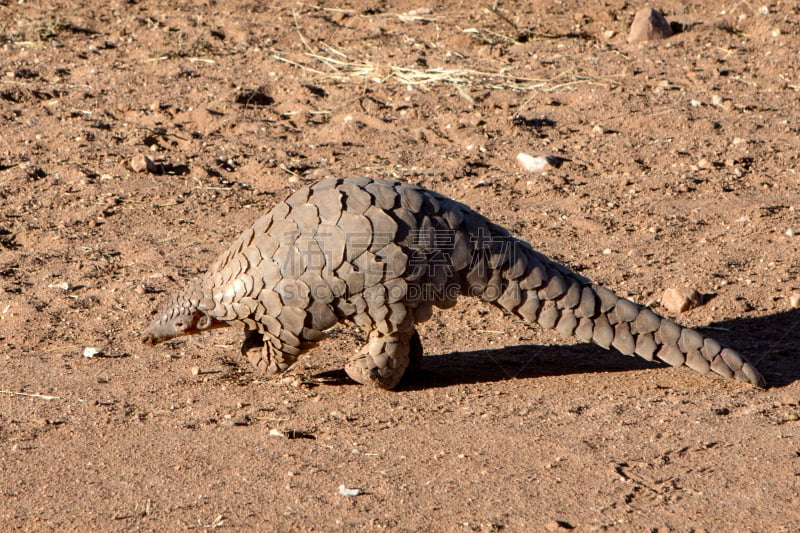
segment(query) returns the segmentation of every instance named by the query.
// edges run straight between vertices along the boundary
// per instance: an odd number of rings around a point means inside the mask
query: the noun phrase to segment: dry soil
[[[165,531],[225,529],[247,531],[797,531],[800,527],[800,361],[796,351],[800,313],[790,300],[800,289],[800,164],[800,8],[796,2],[663,1],[658,5],[679,32],[664,41],[630,45],[625,36],[640,2],[409,1],[288,2],[0,1],[0,531]],[[539,249],[609,288],[664,313],[658,302],[664,288],[689,286],[705,294],[706,304],[678,317],[746,353],[772,384],[767,391],[632,359],[528,326],[479,301],[464,301],[421,327],[427,355],[423,369],[393,393],[350,383],[341,368],[364,334],[344,326],[282,378],[256,375],[239,353],[242,331],[227,329],[148,348],[137,337],[163,299],[205,269],[236,235],[289,192],[328,175],[389,177],[421,184],[474,206]],[[525,173],[514,159],[519,152],[555,154],[567,161],[544,173]],[[143,154],[154,160],[153,172],[133,172],[130,161]]]

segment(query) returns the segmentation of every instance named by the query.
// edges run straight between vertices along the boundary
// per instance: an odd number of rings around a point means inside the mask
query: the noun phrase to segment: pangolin
[[[714,373],[765,388],[765,380],[742,355],[695,330],[686,328],[606,289],[550,259],[466,205],[421,187],[398,181],[364,178],[329,179],[296,191],[242,233],[205,273],[168,300],[144,333],[141,341],[152,344],[218,327],[243,324],[246,333],[241,352],[261,371],[282,373],[324,337],[327,329],[342,321],[351,321],[368,332],[368,341],[344,366],[348,375],[357,382],[392,390],[406,373],[420,364],[424,350],[415,326],[430,319],[433,307],[451,308],[462,294],[477,297],[530,323],[647,360],[660,360],[674,366],[686,366],[701,374]]]

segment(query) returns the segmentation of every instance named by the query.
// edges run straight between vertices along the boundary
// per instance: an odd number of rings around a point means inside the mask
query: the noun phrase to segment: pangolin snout
[[[149,326],[143,333],[140,338],[142,343],[150,345],[156,345],[166,340],[175,336],[173,332],[165,331],[165,327],[157,320],[152,323]]]
[[[151,345],[155,345],[157,344],[157,340],[156,336],[151,333],[147,332],[145,332],[140,338],[141,342],[145,344]]]

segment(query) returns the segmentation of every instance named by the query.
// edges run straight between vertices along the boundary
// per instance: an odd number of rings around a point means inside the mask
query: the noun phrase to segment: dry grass
[[[568,89],[576,84],[595,84],[611,89],[617,86],[617,81],[611,78],[603,78],[571,72],[562,72],[551,78],[534,78],[516,74],[517,69],[500,69],[496,71],[458,68],[417,68],[407,65],[381,64],[355,59],[323,42],[314,42],[313,48],[302,30],[302,14],[292,10],[294,30],[306,52],[303,56],[290,58],[283,55],[272,55],[273,59],[289,64],[305,72],[313,82],[356,83],[362,85],[366,83],[394,84],[418,87],[423,90],[427,87],[452,84],[460,89],[507,89],[524,92],[536,91],[551,92]],[[430,10],[414,10],[404,13],[383,14],[375,16],[396,18],[404,23],[415,22],[448,24],[452,28],[487,45],[507,45],[532,39],[547,39],[574,38],[576,35],[556,34],[552,35],[534,33],[522,28],[496,8],[486,5],[483,10],[514,35],[508,35],[502,30],[494,30],[483,27],[460,28],[456,19],[446,22],[430,16]],[[297,5],[313,11],[332,11],[315,5],[301,3]],[[347,10],[332,10],[346,12],[351,16],[363,16]]]
[[[548,79],[525,78],[514,74],[510,71],[489,72],[471,69],[417,68],[357,61],[348,61],[344,54],[338,52],[341,58],[313,53],[305,53],[303,60],[292,60],[282,56],[274,55],[273,59],[289,64],[307,73],[313,81],[323,81],[341,83],[357,83],[362,84],[369,81],[382,84],[393,83],[421,88],[434,85],[449,84],[464,88],[487,89],[509,89],[519,91],[535,91],[552,92],[566,89],[577,84],[592,84],[601,85],[607,88],[614,88],[618,83],[610,78],[603,78],[565,72]],[[307,59],[314,60],[313,64],[308,63]]]

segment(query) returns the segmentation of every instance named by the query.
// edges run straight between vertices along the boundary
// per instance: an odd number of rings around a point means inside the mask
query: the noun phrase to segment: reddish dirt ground
[[[45,1],[0,1],[0,492],[0,531],[160,531],[225,529],[263,531],[797,531],[800,527],[800,360],[796,351],[800,313],[790,305],[800,271],[800,121],[800,9],[795,2],[662,1],[658,6],[681,32],[661,42],[631,45],[625,39],[638,2],[394,2],[355,0],[340,3],[83,1],[65,7]],[[691,286],[707,296],[706,304],[678,317],[746,353],[772,384],[767,391],[632,359],[525,325],[478,300],[463,301],[422,326],[425,367],[395,392],[372,390],[349,382],[341,368],[364,334],[343,326],[281,378],[255,374],[239,353],[242,331],[227,329],[147,348],[137,338],[162,300],[206,268],[238,233],[291,191],[328,175],[390,177],[424,185],[475,207],[542,251],[596,281],[664,314],[658,299],[665,288]],[[568,160],[543,174],[524,173],[514,159],[520,151],[555,154]],[[134,173],[128,162],[143,154],[155,160],[157,172]]]

